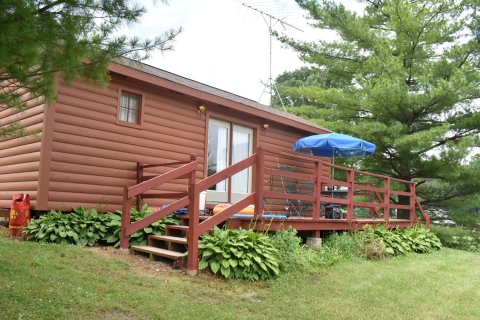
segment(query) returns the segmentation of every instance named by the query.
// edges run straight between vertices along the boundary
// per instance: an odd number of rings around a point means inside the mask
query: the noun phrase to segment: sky
[[[245,4],[269,14],[303,31],[276,23],[274,29],[296,39],[311,41],[321,38],[332,39],[335,34],[312,28],[307,23],[304,11],[292,0],[169,0],[167,6],[160,1],[142,1],[147,10],[140,23],[128,26],[124,33],[152,38],[171,28],[182,27],[183,31],[176,39],[173,51],[154,53],[145,63],[176,74],[269,105],[269,93],[265,86],[268,82],[270,71],[270,52],[269,48],[270,38],[267,23],[260,13],[248,8]],[[273,39],[272,44],[272,79],[285,71],[297,69],[303,65],[295,52]],[[358,9],[351,0],[343,0],[344,3],[354,9]]]

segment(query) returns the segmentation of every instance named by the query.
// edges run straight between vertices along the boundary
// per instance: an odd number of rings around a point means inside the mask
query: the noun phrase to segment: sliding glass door
[[[216,173],[252,155],[253,145],[253,130],[249,128],[227,122],[214,119],[209,119],[208,149],[208,160],[207,164],[208,176]],[[212,202],[235,202],[247,196],[251,191],[251,181],[252,173],[251,168],[242,171],[232,177],[231,182],[227,179],[218,183],[210,188],[207,193],[207,201]]]

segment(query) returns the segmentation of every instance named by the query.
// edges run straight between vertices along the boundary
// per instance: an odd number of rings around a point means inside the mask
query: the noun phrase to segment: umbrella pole
[[[331,176],[332,184],[332,191],[334,190],[334,181],[333,183],[334,177],[335,167],[332,167],[332,178]],[[335,165],[335,153],[334,151],[332,161],[333,165]],[[333,193],[332,192],[332,197],[333,197]],[[335,148],[334,149],[335,151]]]

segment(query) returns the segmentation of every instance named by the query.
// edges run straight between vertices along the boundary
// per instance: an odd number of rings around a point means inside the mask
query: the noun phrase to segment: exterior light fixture
[[[264,123],[263,125],[262,123],[262,129],[263,129],[265,130],[269,128],[269,124],[268,123]]]
[[[199,105],[197,109],[198,113],[200,114],[206,111],[206,107],[203,105]]]

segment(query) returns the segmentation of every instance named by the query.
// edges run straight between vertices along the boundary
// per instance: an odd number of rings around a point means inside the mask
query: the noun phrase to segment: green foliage
[[[433,226],[432,225],[431,229],[434,234],[439,238],[441,242],[444,246],[456,249],[469,251],[480,252],[480,232],[463,228],[457,227]]]
[[[180,30],[170,30],[152,39],[141,39],[137,37],[128,37],[118,30],[128,24],[138,22],[146,9],[127,0],[1,0],[0,8],[0,110],[7,108],[26,108],[20,98],[24,93],[23,87],[29,90],[34,97],[43,97],[48,103],[55,99],[55,77],[59,73],[67,83],[80,78],[89,79],[97,83],[105,84],[109,79],[107,69],[109,61],[116,57],[129,57],[139,61],[148,57],[150,52],[157,49],[168,50],[172,48],[172,42]],[[0,130],[1,134],[18,134],[18,123],[5,123]],[[3,90],[15,82],[15,90]]]
[[[372,260],[385,258],[387,256],[387,252],[386,247],[383,242],[378,238],[372,234],[365,233],[363,236],[363,240],[362,244],[359,249],[359,252],[361,256],[367,259],[371,259]]]
[[[82,246],[93,246],[100,242],[105,242],[119,247],[119,237],[121,225],[121,212],[113,213],[100,213],[93,209],[76,208],[70,213],[64,213],[60,211],[51,211],[41,216],[40,218],[31,220],[25,229],[27,239],[33,241],[53,243],[65,243],[74,244]],[[130,245],[146,244],[148,235],[153,234],[164,234],[166,225],[169,224],[179,224],[180,219],[173,214],[133,234],[130,241]],[[137,221],[154,212],[145,204],[139,211],[132,207],[131,222]]]
[[[475,193],[480,190],[480,161],[476,166],[463,165],[473,146],[477,146],[480,129],[480,110],[477,105],[480,89],[479,59],[480,55],[478,1],[446,1],[442,0],[418,1],[358,1],[365,8],[361,14],[351,11],[338,1],[296,0],[306,11],[314,28],[330,30],[338,36],[334,39],[305,42],[279,35],[282,41],[291,46],[308,66],[279,76],[276,83],[283,100],[290,104],[287,110],[332,130],[349,134],[374,142],[377,147],[376,154],[356,161],[365,170],[419,182],[417,190],[424,200],[431,203]]]
[[[130,245],[143,245],[147,243],[149,235],[160,234],[164,234],[165,232],[166,225],[176,225],[180,224],[180,219],[175,215],[170,215],[132,234],[130,238]],[[104,239],[107,243],[112,244],[112,242],[116,248],[120,245],[120,236],[121,218],[122,212],[118,210],[115,214],[111,214],[111,220],[107,223],[108,231]],[[131,223],[138,221],[155,212],[146,204],[144,204],[139,211],[135,208],[131,208]]]
[[[75,244],[81,246],[93,246],[98,242],[103,239],[107,232],[107,224],[113,215],[109,214],[99,213],[94,209],[89,209],[79,208],[74,210],[69,214],[58,211],[51,211],[37,219],[32,220],[25,229],[27,239],[40,242],[59,243],[66,243]]]
[[[280,230],[270,235],[273,245],[278,251],[281,263],[281,270],[287,273],[300,272],[312,272],[316,271],[320,268],[333,265],[339,258],[337,253],[327,248],[323,250],[312,250],[302,245],[302,239],[297,236],[297,231],[292,228]]]
[[[252,230],[223,230],[216,227],[211,234],[204,234],[199,244],[200,256],[199,269],[210,269],[214,274],[220,273],[223,277],[227,278],[247,279],[253,281],[270,279],[280,274],[280,260],[278,256],[278,250],[273,246],[272,241],[267,235],[255,232]]]
[[[351,259],[360,256],[360,248],[362,244],[362,239],[360,235],[356,233],[351,235],[346,232],[340,233],[335,233],[328,237],[325,241],[324,246],[333,251],[337,253],[341,259]]]
[[[437,236],[429,230],[422,227],[388,229],[383,226],[378,226],[375,228],[367,228],[365,231],[366,235],[373,236],[382,242],[385,247],[386,253],[392,255],[401,255],[409,252],[424,253],[428,253],[441,248],[441,243]]]

